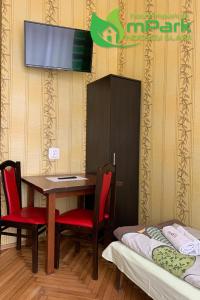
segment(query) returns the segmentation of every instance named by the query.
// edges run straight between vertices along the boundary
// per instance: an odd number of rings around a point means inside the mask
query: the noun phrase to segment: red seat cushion
[[[83,227],[92,228],[93,226],[93,211],[85,209],[76,209],[69,211],[62,214],[56,217],[56,222],[62,224],[78,226]]]
[[[1,220],[15,222],[20,223],[24,223],[40,225],[48,223],[47,222],[47,212],[46,208],[36,207],[25,207],[27,208],[23,208],[18,212],[14,213],[1,217],[0,221]],[[55,211],[56,217],[59,215],[59,211],[57,210]]]

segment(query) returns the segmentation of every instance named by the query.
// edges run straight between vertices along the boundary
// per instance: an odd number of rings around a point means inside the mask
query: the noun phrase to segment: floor
[[[114,288],[115,272],[114,266],[110,263],[101,258],[99,264],[99,280],[95,281],[91,279],[91,255],[90,248],[86,245],[82,245],[80,253],[75,255],[74,250],[74,245],[65,239],[62,244],[61,251],[61,261],[59,270],[56,270],[54,274],[47,276],[44,271],[45,259],[45,242],[39,243],[39,271],[36,275],[31,273],[31,250],[27,247],[23,247],[21,251],[16,251],[14,248],[3,251],[0,256],[0,299],[12,300],[19,299],[26,300],[30,299],[39,300],[60,300],[64,299],[71,300],[85,300],[100,299],[108,300],[112,299],[121,300],[151,300],[146,294],[126,278],[123,278],[122,284],[122,288],[119,292]]]

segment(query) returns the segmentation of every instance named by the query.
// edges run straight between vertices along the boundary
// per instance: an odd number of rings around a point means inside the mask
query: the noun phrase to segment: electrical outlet
[[[49,150],[48,155],[50,160],[56,160],[60,158],[60,150],[61,149],[57,148],[51,147],[53,148],[49,148]]]

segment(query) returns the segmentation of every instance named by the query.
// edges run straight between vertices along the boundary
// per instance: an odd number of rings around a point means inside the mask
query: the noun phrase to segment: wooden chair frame
[[[116,195],[115,197],[116,189],[115,191],[116,175],[116,167],[111,164],[107,164],[103,167],[98,169],[97,175],[97,179],[95,193],[95,200],[93,222],[93,227],[91,228],[83,227],[79,227],[75,225],[61,224],[56,223],[55,249],[55,268],[59,268],[60,244],[61,234],[63,230],[70,229],[76,233],[83,233],[87,235],[92,235],[93,253],[93,267],[92,278],[97,281],[98,277],[98,250],[99,232],[104,228],[107,236],[107,240],[112,241],[112,234],[114,225],[115,211],[115,201]],[[99,215],[100,197],[102,185],[103,175],[108,172],[112,172],[111,185],[110,184],[109,213],[109,219],[99,222]],[[79,243],[76,238],[76,246],[75,250],[78,252],[80,245],[80,241]]]
[[[4,235],[9,236],[13,236],[17,238],[16,243],[16,249],[19,250],[21,249],[21,238],[31,238],[32,242],[32,270],[33,274],[38,272],[38,235],[40,234],[46,230],[46,226],[44,225],[39,225],[27,223],[14,222],[0,219],[0,243],[1,245],[1,236]],[[9,206],[8,195],[5,182],[3,171],[5,168],[10,167],[14,168],[17,187],[20,203],[20,208],[22,208],[22,204],[21,181],[21,168],[20,163],[19,161],[15,162],[10,160],[8,160],[0,164],[1,177],[4,193],[6,201],[7,213],[8,215],[9,213]],[[5,230],[9,228],[14,228],[16,229],[16,233],[12,233]],[[26,229],[27,231],[31,233],[32,234],[22,234],[22,229]],[[0,208],[1,206],[1,185],[0,187]],[[0,217],[1,219],[1,208],[0,210]]]

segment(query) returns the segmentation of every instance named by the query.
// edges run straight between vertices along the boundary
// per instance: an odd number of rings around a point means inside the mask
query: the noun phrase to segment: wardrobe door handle
[[[116,163],[116,155],[117,154],[113,153],[113,164],[115,167]]]

